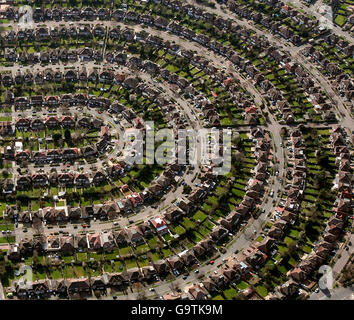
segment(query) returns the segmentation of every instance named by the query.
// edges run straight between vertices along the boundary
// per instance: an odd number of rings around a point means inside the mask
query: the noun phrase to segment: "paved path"
[[[340,254],[341,255],[339,259],[336,262],[333,267],[333,273],[335,277],[340,274],[342,270],[345,266],[354,253],[354,234],[351,234],[351,235],[347,237],[347,240],[341,249],[336,254],[336,255]],[[347,245],[350,241],[353,245]],[[344,249],[348,246],[349,250]]]
[[[7,299],[5,297],[5,296],[3,288],[1,281],[0,282],[0,301],[3,300]]]
[[[352,286],[345,288],[343,287],[335,289],[330,292],[325,292],[319,291],[321,292],[311,294],[309,300],[354,300],[354,286]]]

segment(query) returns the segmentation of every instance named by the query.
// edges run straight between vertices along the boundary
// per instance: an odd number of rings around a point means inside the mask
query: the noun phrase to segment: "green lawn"
[[[121,255],[127,255],[132,253],[132,250],[130,246],[125,246],[127,247],[123,247],[119,248],[120,254]]]
[[[64,277],[67,278],[73,278],[75,277],[73,269],[71,266],[66,266],[63,270]]]
[[[234,297],[235,297],[237,293],[236,289],[235,289],[231,287],[223,291],[224,294],[227,299],[230,300]]]
[[[266,297],[268,295],[268,291],[264,286],[260,285],[256,287],[256,290],[259,295],[263,297]]]
[[[122,272],[126,270],[125,265],[121,262],[123,261],[118,260],[120,261],[115,261],[114,263],[114,267],[116,272]]]
[[[88,267],[89,272],[91,276],[92,277],[96,277],[101,275],[101,270],[99,269],[94,269],[90,267],[89,269]]]
[[[342,15],[337,15],[337,16],[334,21],[336,21],[334,22],[340,26],[343,26],[345,24],[347,17],[346,17]]]
[[[0,237],[0,243],[14,243],[15,241],[15,237],[13,236],[9,236],[11,237]]]
[[[51,271],[51,275],[53,279],[61,279],[63,277],[61,271],[58,269],[54,269]]]
[[[112,273],[113,271],[112,267],[110,263],[105,263],[103,267],[105,272],[107,272]]]
[[[104,253],[105,259],[108,260],[115,260],[117,258],[117,254],[119,257],[119,253],[118,250],[114,250],[113,252],[108,253]]]
[[[138,255],[141,254],[148,252],[150,250],[148,246],[149,245],[143,244],[140,245],[135,248],[135,250]]]
[[[42,280],[47,278],[47,276],[44,270],[39,270],[41,271],[37,271],[37,276],[38,280]]]
[[[79,277],[83,277],[87,274],[86,273],[83,267],[81,266],[74,266],[74,272],[76,277],[81,278]]]
[[[150,259],[154,262],[160,260],[161,258],[158,253],[149,253]]]
[[[171,231],[179,235],[183,234],[185,231],[185,230],[182,226],[178,225],[172,229],[170,229]]]
[[[241,290],[243,290],[247,288],[248,288],[248,286],[246,282],[242,281],[241,282],[237,284],[237,288]]]
[[[192,216],[193,220],[198,221],[198,220],[202,221],[208,216],[199,210]]]
[[[74,256],[63,256],[63,260],[66,261],[64,262],[68,264],[72,262],[75,258]]]
[[[84,252],[80,253],[80,252],[76,254],[77,260],[77,261],[82,262],[87,260],[87,254]]]
[[[155,236],[151,238],[147,241],[151,249],[152,248],[156,248],[160,242],[161,241],[159,241],[157,236]]]
[[[137,267],[137,264],[135,259],[125,259],[125,263],[128,270],[129,269]]]

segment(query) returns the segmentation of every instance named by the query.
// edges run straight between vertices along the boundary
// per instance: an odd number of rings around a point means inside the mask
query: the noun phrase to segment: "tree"
[[[64,137],[66,141],[71,141],[71,133],[69,129],[66,129],[64,132]]]
[[[43,260],[42,265],[45,270],[49,270],[50,264],[50,260],[48,256],[44,256]]]
[[[184,185],[183,189],[183,193],[186,194],[190,194],[190,193],[192,190],[192,188],[188,185]]]
[[[306,235],[304,231],[302,231],[299,233],[299,237],[298,238],[300,243],[304,243],[306,240]]]
[[[76,143],[82,139],[82,137],[86,136],[88,131],[87,129],[80,129],[82,128],[78,129],[73,133],[71,139],[72,137],[72,142],[75,143]]]
[[[4,279],[5,278],[7,274],[6,270],[5,257],[4,259],[5,253],[0,253],[0,279]]]
[[[295,257],[297,252],[297,243],[298,242],[294,241],[292,242],[288,245],[288,247],[289,253],[291,257]]]
[[[280,133],[281,136],[283,137],[287,135],[288,131],[286,127],[282,127]]]
[[[282,254],[280,254],[282,258],[282,259],[287,260],[289,257],[289,252],[288,248],[285,248],[283,252],[280,253]]]
[[[34,217],[33,219],[32,226],[36,233],[38,234],[42,234],[44,230],[41,219],[37,217]]]
[[[268,273],[274,271],[276,267],[272,262],[271,264],[267,264],[265,267],[265,268],[267,272]]]
[[[10,173],[6,170],[4,170],[3,169],[2,174],[5,179],[8,178],[9,174]]]
[[[98,290],[94,290],[94,294],[97,300],[98,299],[101,297],[101,292]]]
[[[34,267],[38,267],[37,266],[39,263],[39,259],[37,250],[35,250],[34,249],[33,254],[32,260]]]
[[[319,187],[321,189],[325,187],[326,185],[326,174],[324,170],[322,170],[317,174],[316,174],[314,178],[314,182],[315,186]]]
[[[59,141],[62,137],[62,135],[58,133],[53,134],[52,136],[54,143],[54,144],[58,144]]]

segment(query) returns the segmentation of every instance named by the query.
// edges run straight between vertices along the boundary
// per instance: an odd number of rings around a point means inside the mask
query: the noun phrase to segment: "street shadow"
[[[331,293],[328,288],[324,289],[321,289],[321,290],[329,299],[331,297]]]

